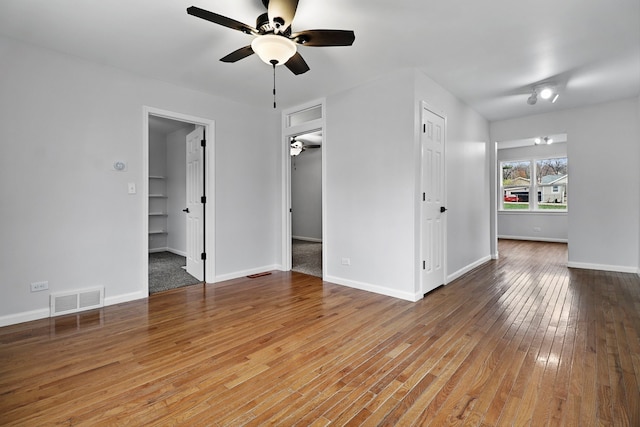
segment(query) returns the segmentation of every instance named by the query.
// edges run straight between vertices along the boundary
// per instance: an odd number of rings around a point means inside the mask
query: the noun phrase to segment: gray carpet
[[[189,274],[182,267],[186,265],[186,258],[182,256],[169,252],[149,253],[149,293],[151,294],[172,289],[195,284],[202,283]]]
[[[294,239],[292,242],[292,270],[295,271],[318,277],[322,277],[322,243],[303,241]]]

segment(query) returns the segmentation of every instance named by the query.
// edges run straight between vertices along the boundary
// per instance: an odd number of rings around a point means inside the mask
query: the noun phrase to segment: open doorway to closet
[[[323,137],[322,130],[316,131],[290,137],[291,177],[291,198],[292,270],[322,278],[322,145]]]
[[[145,111],[146,125],[145,140],[147,160],[144,164],[147,183],[144,193],[147,203],[145,219],[148,238],[148,263],[147,268],[148,288],[150,294],[189,285],[205,282],[207,273],[214,271],[206,262],[206,242],[211,231],[206,233],[206,218],[212,219],[213,213],[206,210],[208,188],[207,181],[211,175],[207,162],[208,154],[206,140],[206,131],[214,126],[212,122],[160,111],[156,115],[155,111]]]

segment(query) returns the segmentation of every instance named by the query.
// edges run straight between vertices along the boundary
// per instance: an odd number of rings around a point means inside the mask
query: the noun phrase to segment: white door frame
[[[425,116],[424,111],[427,110],[444,120],[443,139],[443,152],[444,158],[442,172],[443,197],[442,202],[445,208],[447,204],[446,158],[448,120],[446,115],[431,106],[427,102],[422,101],[420,107],[420,121],[421,119],[420,129],[425,123]],[[424,206],[420,202],[419,217],[419,257],[417,263],[419,282],[419,295],[423,295],[425,286],[422,271],[422,263],[424,259],[423,249],[424,245],[423,238],[423,225]],[[444,213],[442,221],[442,257],[443,285],[447,285],[447,215]],[[420,162],[419,185],[420,192],[419,199],[422,200],[422,193],[426,190],[423,188],[422,177],[424,170],[424,162],[422,156],[422,148],[423,133],[421,128],[419,141],[420,147]]]
[[[319,130],[323,131],[323,138],[321,146],[322,169],[322,243],[323,247],[322,256],[322,271],[323,279],[326,275],[326,263],[325,259],[327,252],[326,229],[326,147],[327,140],[326,123],[326,105],[325,100],[321,99],[290,108],[282,111],[282,137],[281,141],[282,177],[282,258],[281,266],[283,271],[290,271],[292,267],[292,248],[291,242],[292,238],[291,221],[291,161],[289,141],[291,137]],[[289,126],[288,119],[291,114],[309,109],[320,105],[322,109],[322,117],[296,126]]]
[[[207,260],[205,271],[208,283],[213,283],[215,279],[215,197],[214,189],[215,161],[215,124],[214,120],[170,111],[147,106],[143,106],[143,115],[142,119],[143,129],[142,154],[142,196],[143,214],[142,220],[143,226],[143,233],[140,250],[143,259],[148,259],[148,230],[149,224],[148,220],[149,170],[149,115],[195,124],[204,126],[207,144],[204,152],[206,161],[205,176],[206,187],[205,192],[207,199],[205,241]],[[148,270],[148,262],[143,262],[140,280],[144,285],[147,296],[149,295]]]

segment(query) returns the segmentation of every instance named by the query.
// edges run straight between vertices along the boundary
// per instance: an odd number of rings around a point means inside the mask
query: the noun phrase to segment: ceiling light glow
[[[268,34],[266,35],[258,36],[252,41],[251,46],[255,53],[266,63],[272,65],[274,60],[276,65],[284,65],[296,52],[296,46],[294,42],[285,37],[273,34]]]
[[[549,99],[551,98],[553,94],[553,90],[551,88],[545,87],[547,88],[543,88],[540,92],[540,97],[543,99]]]

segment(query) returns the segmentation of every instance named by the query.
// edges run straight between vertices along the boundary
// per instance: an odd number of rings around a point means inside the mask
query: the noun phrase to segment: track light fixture
[[[527,100],[528,105],[535,105],[539,97],[552,103],[554,103],[559,99],[559,95],[553,85],[543,85],[534,87],[531,94]]]
[[[534,140],[535,145],[547,144],[551,144],[555,141],[553,139],[545,136],[546,137],[536,137]]]

